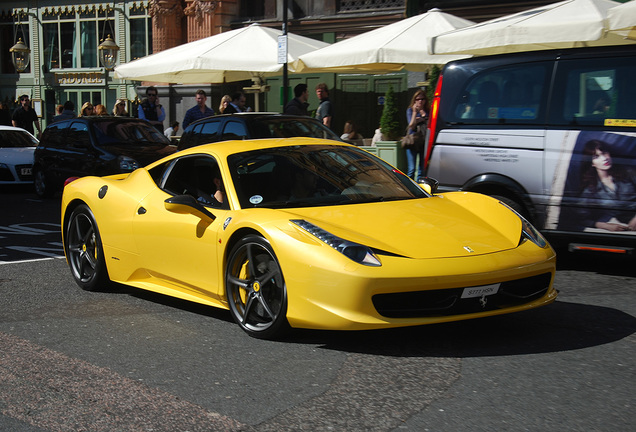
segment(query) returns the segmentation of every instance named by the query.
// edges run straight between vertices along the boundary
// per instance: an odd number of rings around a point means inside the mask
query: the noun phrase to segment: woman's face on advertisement
[[[598,170],[609,170],[612,166],[612,160],[609,152],[598,149],[594,153],[592,160],[592,166]]]

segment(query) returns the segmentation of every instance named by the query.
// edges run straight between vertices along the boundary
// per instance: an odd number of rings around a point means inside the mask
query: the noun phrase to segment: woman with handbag
[[[418,181],[422,179],[424,175],[424,158],[425,138],[428,119],[428,103],[426,95],[424,91],[420,89],[413,96],[410,104],[406,112],[408,122],[407,133],[402,142],[406,152],[407,160],[407,175],[411,178],[415,179],[416,164],[419,156],[419,168],[416,180]]]

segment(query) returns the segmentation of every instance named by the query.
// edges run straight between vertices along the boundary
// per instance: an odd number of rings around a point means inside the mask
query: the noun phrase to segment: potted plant
[[[401,129],[399,118],[399,111],[395,94],[392,86],[389,87],[385,95],[385,99],[382,113],[380,121],[380,128],[384,140],[376,142],[377,152],[378,156],[399,169],[404,171],[406,163],[405,153],[401,147],[400,140],[404,133]]]
[[[400,129],[399,116],[395,94],[392,86],[389,87],[385,95],[385,99],[380,122],[381,131],[384,138],[389,141],[396,141],[400,139],[403,134]]]

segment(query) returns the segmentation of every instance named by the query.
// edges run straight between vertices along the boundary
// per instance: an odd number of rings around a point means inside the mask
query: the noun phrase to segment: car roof
[[[9,131],[16,131],[26,133],[34,137],[35,138],[31,133],[24,129],[19,127],[8,126],[0,125],[0,131],[4,130]]]
[[[187,128],[189,128],[192,126],[210,121],[214,119],[235,118],[239,118],[252,120],[256,120],[266,118],[280,118],[299,119],[313,121],[318,121],[311,117],[295,115],[283,114],[275,112],[243,112],[239,113],[220,114],[203,118],[191,123]]]
[[[92,123],[108,122],[113,123],[129,123],[133,122],[138,123],[144,123],[152,126],[150,123],[143,119],[133,117],[113,116],[82,116],[68,119],[59,120],[51,123],[47,125],[47,129],[53,125],[57,128],[63,124],[67,127],[73,121],[77,122]]]
[[[182,150],[174,154],[179,157],[188,155],[201,154],[213,154],[223,158],[236,153],[273,148],[312,145],[317,145],[337,147],[356,147],[356,146],[343,142],[319,138],[297,137],[292,138],[272,138],[224,141],[201,145]]]

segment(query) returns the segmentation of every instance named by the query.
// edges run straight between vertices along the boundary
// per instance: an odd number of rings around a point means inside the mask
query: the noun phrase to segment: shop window
[[[43,63],[46,71],[57,69],[90,68],[100,67],[99,60],[98,46],[101,40],[106,38],[109,33],[115,38],[115,23],[114,19],[115,13],[112,9],[86,5],[75,8],[46,8],[42,14]]]

